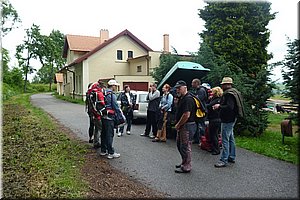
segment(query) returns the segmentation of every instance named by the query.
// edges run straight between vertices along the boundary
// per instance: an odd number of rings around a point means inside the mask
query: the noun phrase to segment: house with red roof
[[[164,35],[164,51],[154,51],[147,45],[134,35],[127,29],[123,31],[111,38],[109,38],[109,32],[105,29],[100,29],[100,37],[83,36],[75,35],[66,35],[63,51],[63,57],[67,59],[66,66],[59,71],[61,81],[58,81],[59,86],[59,93],[68,96],[72,96],[75,98],[85,98],[85,93],[89,83],[95,82],[100,79],[106,82],[111,79],[115,79],[119,84],[120,82],[119,90],[122,90],[124,85],[129,85],[132,90],[142,90],[147,91],[150,83],[154,81],[153,77],[151,75],[152,70],[159,66],[159,58],[162,53],[169,52],[169,34]]]

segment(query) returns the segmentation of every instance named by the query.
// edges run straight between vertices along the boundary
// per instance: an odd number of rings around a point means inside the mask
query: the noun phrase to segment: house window
[[[137,72],[142,72],[142,66],[140,65],[138,66],[137,67]]]
[[[128,58],[133,58],[133,51],[128,51]]]
[[[117,60],[123,60],[122,50],[117,50]]]

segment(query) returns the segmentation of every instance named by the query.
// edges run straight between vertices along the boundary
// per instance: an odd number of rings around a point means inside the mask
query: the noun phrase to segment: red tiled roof
[[[66,58],[68,49],[72,50],[73,51],[89,52],[99,45],[100,43],[100,37],[85,36],[75,35],[69,35],[69,34],[65,36],[65,40],[63,52],[63,57]]]
[[[107,40],[107,41],[99,45],[92,50],[81,57],[77,58],[77,59],[67,66],[65,67],[69,67],[82,62],[84,60],[98,51],[111,43],[117,39],[122,36],[126,36],[130,37],[130,38],[144,49],[147,51],[153,51],[153,50],[140,40],[129,31],[126,28],[125,30],[121,32],[112,38]]]

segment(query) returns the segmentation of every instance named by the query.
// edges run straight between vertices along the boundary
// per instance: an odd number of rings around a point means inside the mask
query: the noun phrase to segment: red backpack
[[[106,111],[105,98],[104,94],[103,93],[103,89],[99,87],[98,88],[98,84],[94,83],[88,90],[86,94],[86,99],[88,106],[89,109],[94,115],[97,119],[101,119],[101,118]]]

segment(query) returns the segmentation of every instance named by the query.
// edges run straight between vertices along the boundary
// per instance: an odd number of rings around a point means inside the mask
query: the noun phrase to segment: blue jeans
[[[108,154],[114,154],[114,149],[112,145],[113,144],[114,130],[114,120],[102,119],[102,124],[103,124],[101,136],[101,152],[108,152]]]
[[[235,142],[233,130],[236,120],[234,122],[228,123],[221,123],[222,142],[223,150],[222,149],[222,154],[220,160],[227,164],[228,163],[228,159],[235,160],[236,155],[235,150]]]

